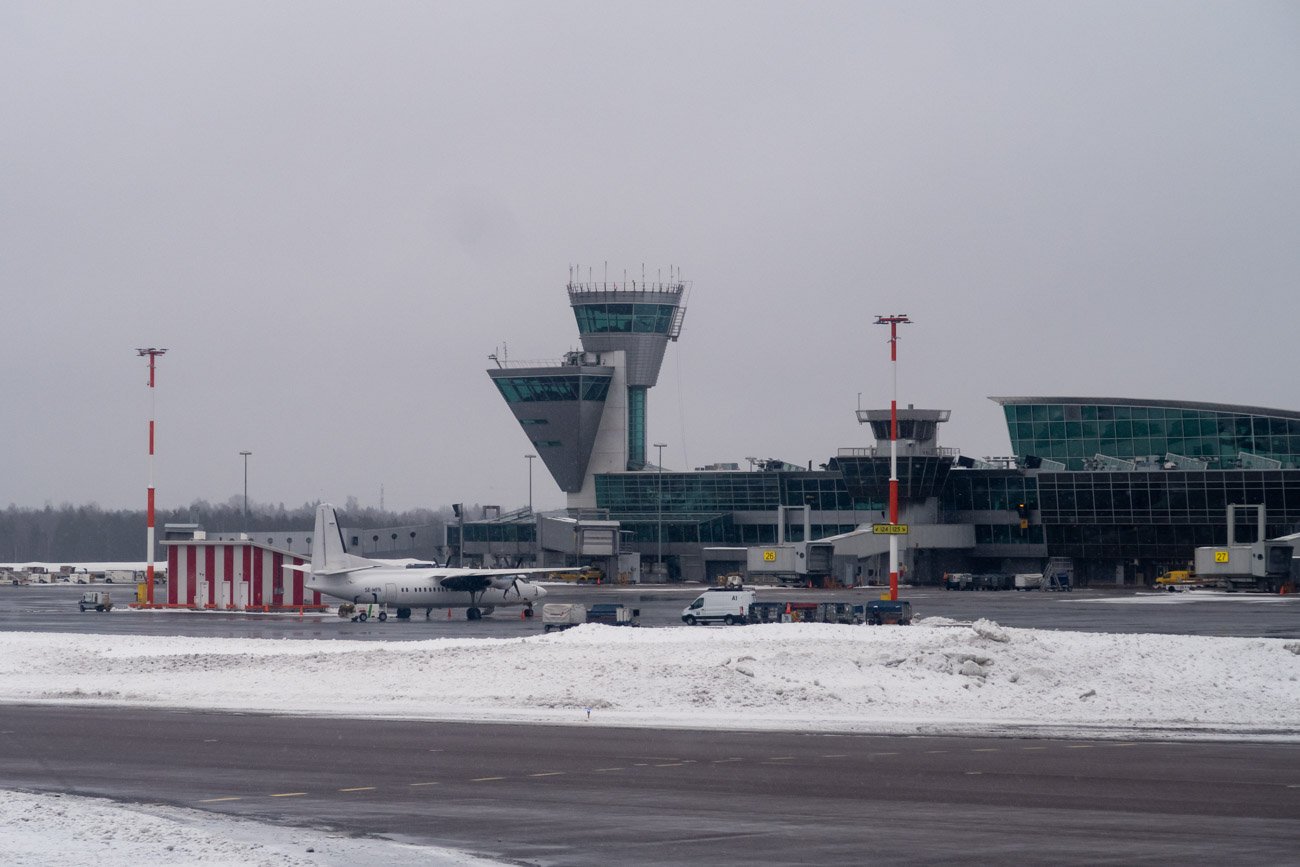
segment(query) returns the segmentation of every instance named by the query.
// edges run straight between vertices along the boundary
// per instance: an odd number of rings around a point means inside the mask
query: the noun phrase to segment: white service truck
[[[721,623],[727,625],[747,623],[750,607],[755,601],[754,591],[725,588],[711,588],[703,593],[684,609],[681,616],[686,625]]]

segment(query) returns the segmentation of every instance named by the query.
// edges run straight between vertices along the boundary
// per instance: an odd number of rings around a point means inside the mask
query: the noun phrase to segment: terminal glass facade
[[[620,518],[624,513],[661,511],[668,513],[754,511],[774,511],[781,505],[792,507],[811,505],[814,511],[882,510],[888,501],[853,501],[839,473],[810,471],[797,473],[773,472],[723,472],[598,474],[595,478],[597,506]]]
[[[622,474],[596,474],[595,479],[597,506],[613,513],[642,512],[702,512],[774,510],[779,502],[779,477],[774,473],[723,472],[677,473],[646,472]]]
[[[625,333],[637,333],[668,334],[676,307],[672,304],[632,303],[596,303],[592,304],[578,304],[573,307],[580,334]]]
[[[949,474],[941,498],[941,508],[951,512],[1016,510],[1023,502],[1031,511],[1039,506],[1036,480],[1017,471],[993,470],[955,470]]]
[[[1042,520],[1052,552],[1064,556],[1119,559],[1187,560],[1193,547],[1226,544],[1226,506],[1264,504],[1266,512],[1266,538],[1293,533],[1300,525],[1300,471],[1231,470],[1195,472],[1133,472],[1043,473],[1038,476]],[[1238,510],[1237,540],[1244,543],[1255,541],[1256,525],[1254,511]]]
[[[1233,468],[1239,466],[1241,452],[1278,461],[1285,467],[1300,466],[1300,414],[1216,405],[1183,405],[1170,402],[1090,403],[1050,402],[1003,403],[1013,453],[1022,457],[1030,455],[1062,462],[1071,470],[1090,469],[1089,461],[1096,455],[1128,459],[1171,454],[1207,461],[1211,468]]]

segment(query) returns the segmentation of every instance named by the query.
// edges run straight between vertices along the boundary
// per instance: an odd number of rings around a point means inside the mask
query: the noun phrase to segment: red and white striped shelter
[[[233,540],[206,540],[199,531],[194,538],[164,540],[168,563],[165,605],[201,609],[266,611],[324,607],[319,592],[304,590],[304,572],[282,568],[286,566],[308,565],[310,561],[289,551],[245,539]]]

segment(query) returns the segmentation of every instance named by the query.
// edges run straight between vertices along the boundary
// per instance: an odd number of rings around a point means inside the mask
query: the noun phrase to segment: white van
[[[703,624],[720,622],[728,625],[747,623],[749,609],[755,598],[755,592],[728,588],[716,588],[704,592],[682,611],[682,620],[687,625]]]

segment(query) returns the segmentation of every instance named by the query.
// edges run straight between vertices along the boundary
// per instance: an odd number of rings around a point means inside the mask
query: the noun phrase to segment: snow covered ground
[[[102,799],[63,795],[40,795],[0,790],[0,863],[14,867],[22,865],[94,865],[98,867],[134,867],[145,864],[261,865],[265,867],[374,864],[478,867],[496,863],[446,849],[408,845],[381,839],[359,838],[267,824],[191,810],[155,805],[124,805]]]
[[[62,702],[312,714],[562,724],[901,733],[1003,733],[1114,737],[1217,736],[1300,740],[1300,642],[1277,639],[1087,633],[1006,628],[985,620],[968,625],[930,617],[909,628],[784,624],[721,628],[628,629],[589,624],[564,632],[509,639],[438,639],[422,641],[307,641],[0,632],[0,702]]]
[[[102,704],[289,713],[562,724],[913,733],[1005,733],[1128,738],[1223,737],[1300,741],[1300,642],[1272,639],[1085,633],[1005,628],[988,621],[965,624],[928,617],[910,628],[787,624],[721,628],[633,629],[586,625],[561,633],[510,639],[438,639],[423,641],[326,641],[163,637],[44,633],[0,633],[0,702]],[[374,863],[456,865],[490,864],[464,853],[278,826],[160,805],[123,805],[97,799],[0,791],[0,864],[83,864],[114,867],[143,863],[309,865]]]

